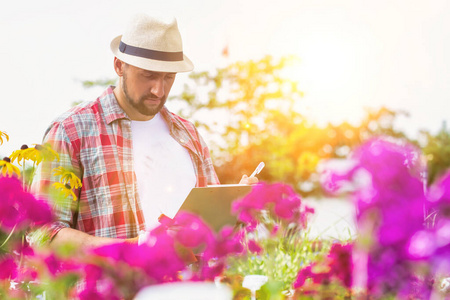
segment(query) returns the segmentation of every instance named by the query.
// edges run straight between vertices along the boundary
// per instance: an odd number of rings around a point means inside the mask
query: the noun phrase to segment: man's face
[[[156,115],[163,107],[165,103],[175,79],[176,73],[155,72],[142,69],[126,64],[124,67],[123,72],[122,89],[127,102],[126,104],[129,108],[142,115],[148,117]]]

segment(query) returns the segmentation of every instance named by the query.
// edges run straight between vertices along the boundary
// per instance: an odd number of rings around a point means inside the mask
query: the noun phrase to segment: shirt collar
[[[113,92],[115,86],[109,86],[103,93],[100,97],[100,101],[104,111],[106,121],[108,125],[113,122],[120,119],[126,119],[131,120],[124,110],[120,106]],[[182,127],[178,119],[170,113],[168,109],[164,106],[160,111],[161,115],[168,125],[171,132],[172,132],[174,124],[177,127]]]
[[[103,109],[106,121],[108,125],[114,121],[118,120],[119,119],[129,119],[128,115],[125,112],[120,106],[113,92],[113,91],[115,87],[113,86],[109,86],[103,93],[99,98],[100,100],[101,105]]]

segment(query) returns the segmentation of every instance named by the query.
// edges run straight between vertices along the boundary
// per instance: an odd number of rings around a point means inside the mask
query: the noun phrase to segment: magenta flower
[[[450,170],[441,177],[430,187],[427,197],[427,206],[429,209],[431,214],[436,217],[434,222],[438,222],[441,220],[450,220]]]
[[[212,259],[225,259],[229,255],[237,254],[241,254],[244,250],[242,241],[244,236],[244,231],[235,231],[232,227],[226,226],[219,232],[216,238],[214,243],[210,243],[207,247],[202,254],[205,261],[208,261]]]
[[[373,139],[356,150],[353,157],[354,166],[348,171],[330,178],[336,181],[328,184],[330,186],[352,186],[357,210],[357,221],[361,236],[371,237],[371,246],[368,252],[367,274],[369,291],[376,297],[387,294],[394,294],[408,290],[414,280],[413,272],[415,260],[422,259],[429,254],[431,250],[418,245],[426,240],[427,236],[420,233],[423,231],[425,198],[421,176],[425,170],[419,159],[421,153],[412,146],[393,143],[383,139]]]
[[[0,177],[0,228],[6,231],[10,231],[14,227],[21,230],[31,225],[42,225],[51,221],[52,219],[51,207],[44,201],[38,200],[31,194],[23,190],[21,183],[17,178],[11,177]]]
[[[429,214],[427,217],[431,219],[432,226],[427,232],[428,235],[433,242],[428,243],[428,248],[432,245],[434,249],[426,249],[434,254],[430,256],[431,265],[434,271],[446,274],[450,273],[450,261],[448,258],[450,255],[450,170],[436,181],[437,182],[430,187],[427,197],[427,206],[429,210]],[[416,243],[412,243],[412,249],[416,249],[421,246],[418,242]]]
[[[247,245],[250,252],[257,253],[255,254],[260,254],[263,250],[261,246],[255,241],[253,240],[249,240]]]
[[[78,296],[79,299],[88,300],[94,300],[105,299],[105,297],[95,289],[91,288],[86,288],[79,293]]]
[[[120,243],[104,246],[93,250],[94,254],[100,257],[103,257],[115,264],[125,263],[142,271],[148,276],[153,279],[155,283],[177,280],[178,272],[182,270],[186,265],[176,251],[175,246],[174,239],[166,234],[162,234],[156,237],[154,236],[150,238],[155,240],[153,244],[144,244],[140,246],[126,243]]]
[[[8,280],[15,279],[17,276],[18,272],[17,265],[13,258],[9,256],[3,256],[5,257],[0,257],[0,280]]]
[[[311,272],[312,266],[310,265],[306,267],[301,269],[298,273],[297,277],[293,284],[293,288],[296,289],[302,287],[305,283],[307,279],[312,277],[312,270]]]
[[[348,244],[344,245],[336,243],[331,248],[328,257],[330,261],[330,273],[334,276],[338,278],[347,288],[350,288],[352,284],[353,262],[352,259],[352,252],[353,244]]]
[[[96,287],[97,282],[101,279],[103,275],[103,271],[102,268],[96,265],[92,264],[86,264],[84,267],[85,279],[86,285],[86,289],[89,290],[95,289]]]
[[[181,213],[175,217],[173,226],[175,234],[175,239],[184,246],[189,248],[193,248],[197,247],[201,245],[206,245],[214,242],[214,235],[211,229],[200,218],[195,215],[190,213],[185,212]]]
[[[305,210],[305,207],[302,207],[300,198],[289,185],[281,184],[274,184],[260,183],[253,187],[252,191],[248,195],[241,199],[236,201],[232,204],[232,212],[238,215],[238,219],[251,227],[249,228],[254,230],[259,221],[258,219],[262,210],[266,210],[272,215],[277,217],[289,223],[292,222],[305,226],[304,222],[306,219],[306,215],[312,211],[310,210]]]
[[[334,279],[340,281],[345,287],[350,288],[352,283],[352,274],[353,270],[352,255],[352,244],[333,244],[324,262],[317,262],[307,266],[299,271],[296,280],[293,285],[294,288],[298,288],[303,286],[308,278],[310,278],[314,284],[330,283]]]

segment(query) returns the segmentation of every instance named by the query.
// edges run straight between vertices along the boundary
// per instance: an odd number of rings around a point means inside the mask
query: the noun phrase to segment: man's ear
[[[116,57],[114,57],[114,67],[115,71],[119,77],[122,77],[123,75],[125,64],[125,63]]]

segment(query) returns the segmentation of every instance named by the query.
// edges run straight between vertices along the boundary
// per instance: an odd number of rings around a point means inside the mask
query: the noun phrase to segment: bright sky
[[[122,32],[127,21],[134,13],[160,11],[177,17],[184,44],[184,50],[194,63],[197,71],[208,70],[238,60],[258,59],[268,54],[278,57],[289,54],[297,54],[301,59],[301,64],[290,74],[299,80],[305,95],[300,106],[303,113],[322,123],[346,121],[357,122],[363,115],[364,107],[377,108],[384,105],[392,109],[403,109],[410,113],[410,117],[400,119],[398,125],[412,136],[421,128],[437,132],[444,120],[450,121],[450,107],[448,99],[450,94],[450,17],[450,1],[444,0],[290,0],[267,1],[263,0],[238,1],[200,0],[131,1],[105,0],[41,0],[37,1],[23,0],[3,4],[0,13],[0,25],[2,68],[0,76],[2,115],[0,119],[0,130],[10,134],[10,142],[0,146],[0,154],[8,155],[23,144],[39,143],[46,128],[52,119],[69,108],[73,101],[94,99],[102,90],[83,90],[80,81],[115,77],[112,65],[113,57],[109,48],[110,41]],[[187,76],[183,74],[178,76],[173,92],[180,91]],[[228,43],[230,54],[228,61],[221,57],[221,51]]]

